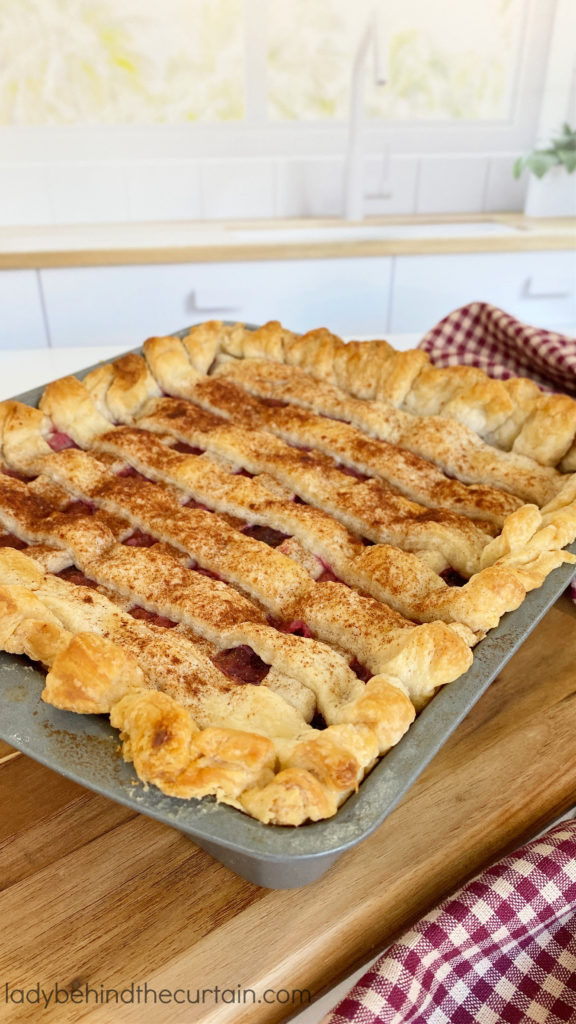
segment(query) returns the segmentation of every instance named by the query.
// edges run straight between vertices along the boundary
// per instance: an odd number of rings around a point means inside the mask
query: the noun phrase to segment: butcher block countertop
[[[527,218],[521,213],[405,215],[370,218],[356,225],[337,218],[216,222],[201,221],[143,222],[0,227],[0,269],[32,269],[111,265],[335,258],[421,254],[509,252],[574,249],[576,244],[576,219],[560,218],[549,219]]]
[[[315,996],[383,946],[466,879],[537,832],[575,802],[576,783],[576,610],[566,595],[557,602],[390,817],[368,840],[346,854],[322,879],[302,890],[268,891],[240,879],[177,832],[80,787],[0,743],[0,1021],[108,1024],[209,1024],[264,1024],[286,1019],[300,1007],[291,997],[292,990],[308,990]],[[19,991],[35,999],[36,986],[48,993],[61,990],[57,1006],[21,1005]],[[124,1006],[97,1002],[104,990],[124,992]],[[253,990],[256,1001],[229,1002],[242,989]],[[193,1004],[173,1002],[187,992]]]

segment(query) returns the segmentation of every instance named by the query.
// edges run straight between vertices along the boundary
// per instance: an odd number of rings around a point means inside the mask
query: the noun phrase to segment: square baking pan
[[[320,877],[343,853],[369,836],[385,819],[569,583],[575,568],[566,564],[553,572],[540,588],[530,593],[517,611],[505,615],[500,622],[475,649],[472,667],[457,680],[441,689],[416,720],[398,745],[380,760],[360,786],[331,819],[294,828],[265,825],[228,806],[217,804],[213,798],[187,801],[169,797],[137,780],[133,767],[120,757],[117,731],[110,727],[107,716],[83,715],[58,710],[40,700],[45,676],[28,659],[0,652],[0,738],[41,763],[88,788],[177,829],[240,876],[263,887],[275,889],[303,887]],[[16,396],[17,400],[36,406],[43,392],[44,386]],[[76,374],[81,378],[94,367],[87,367]],[[576,543],[568,549],[576,554]]]

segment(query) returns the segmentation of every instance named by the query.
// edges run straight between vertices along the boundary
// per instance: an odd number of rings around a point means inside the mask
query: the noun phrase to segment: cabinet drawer
[[[480,254],[458,254],[397,257],[395,266],[394,289],[390,326],[392,332],[426,331],[456,307],[475,301],[485,301],[498,306],[527,323],[546,328],[576,323],[576,258],[573,252],[540,252]]]
[[[53,346],[123,344],[131,348],[150,335],[168,333],[188,324],[214,318],[260,322],[277,318],[293,330],[302,331],[325,325],[337,333],[383,335],[387,329],[392,259],[387,258],[275,261],[240,263],[159,265],[43,270],[41,276]]]
[[[27,349],[43,347],[48,345],[37,272],[33,270],[0,271],[0,349]]]

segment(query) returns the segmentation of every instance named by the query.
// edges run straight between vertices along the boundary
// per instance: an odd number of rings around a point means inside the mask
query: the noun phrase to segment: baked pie
[[[433,368],[423,351],[396,352],[384,341],[346,344],[323,328],[298,337],[274,322],[256,330],[210,322],[193,327],[184,337],[150,338],[141,355],[128,354],[77,379],[71,376],[47,385],[38,410],[14,401],[0,403],[0,647],[40,662],[47,670],[43,699],[59,708],[86,714],[108,714],[140,779],[182,800],[211,795],[266,823],[293,825],[329,817],[406,730],[439,688],[456,680],[471,666],[474,645],[554,569],[576,559],[563,549],[576,534],[576,402],[562,395],[545,395],[528,380],[495,381],[471,367]]]

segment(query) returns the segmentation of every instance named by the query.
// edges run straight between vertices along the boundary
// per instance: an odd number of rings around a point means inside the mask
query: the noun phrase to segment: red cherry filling
[[[222,577],[216,573],[208,569],[195,566],[191,566],[192,570],[211,579],[219,581],[223,581]]]
[[[284,540],[288,539],[288,535],[272,528],[262,525],[255,525],[243,528],[242,531],[245,535],[262,542],[273,548],[278,547]]]
[[[253,649],[247,645],[240,646],[218,653],[211,661],[227,676],[241,683],[256,684],[261,683],[268,673],[270,666],[263,662]]]
[[[268,620],[270,625],[282,632],[307,638],[312,638],[313,635],[306,623],[301,620],[294,620],[287,622],[280,621],[269,618]]]
[[[326,729],[327,725],[326,721],[323,716],[320,712],[318,712],[317,710],[309,724],[313,729],[317,730],[321,730]]]
[[[123,544],[128,546],[143,547],[150,547],[157,543],[157,539],[152,536],[137,529],[133,534],[123,541]]]
[[[177,442],[175,445],[171,446],[174,451],[185,454],[199,455],[203,454],[204,450],[200,448],[192,446],[184,442]]]
[[[354,468],[340,463],[338,463],[337,467],[339,471],[345,474],[358,479],[364,481],[371,479],[369,476]]]
[[[118,472],[116,476],[124,478],[127,477],[132,477],[143,480],[147,480],[147,478],[131,466],[128,466]]]
[[[441,578],[446,582],[448,586],[455,587],[462,587],[467,581],[464,577],[459,574],[454,568],[450,567],[440,573]]]
[[[317,578],[316,582],[342,582],[332,571],[328,569],[323,571],[321,575]]]
[[[351,669],[362,681],[367,682],[371,678],[372,674],[363,664],[359,662],[356,657],[351,661],[350,666]]]
[[[85,586],[94,589],[99,585],[96,582],[88,577],[73,565],[72,567],[67,568],[56,574],[60,578],[76,585]]]
[[[205,505],[199,502],[192,498],[188,499],[183,507],[190,508],[202,509],[203,510],[210,511],[210,509]]]
[[[153,612],[140,606],[135,606],[129,609],[129,614],[136,619],[167,628],[173,628],[178,624],[170,619]]]
[[[73,514],[92,515],[96,507],[94,504],[78,500],[71,502],[64,510],[65,514]]]
[[[56,430],[55,429],[48,438],[48,443],[52,450],[56,452],[71,448],[78,448],[79,446],[74,442],[70,436],[63,432]]]
[[[319,556],[315,556],[322,567],[323,571],[316,581],[317,582],[324,582],[326,581],[344,583],[333,571],[330,565]]]
[[[28,547],[27,543],[14,535],[10,534],[0,535],[0,548],[12,548],[18,550],[23,550]]]
[[[270,407],[275,408],[283,407],[287,407],[288,403],[284,401],[278,399],[270,398],[260,398],[260,404]]]
[[[7,477],[25,482],[29,482],[31,480],[36,478],[28,476],[15,470],[10,469],[6,468],[2,468],[0,472]]]

